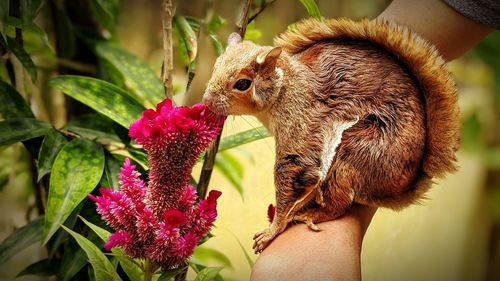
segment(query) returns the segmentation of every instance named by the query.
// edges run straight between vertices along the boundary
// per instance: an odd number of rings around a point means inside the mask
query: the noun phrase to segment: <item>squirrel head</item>
[[[229,37],[228,42],[228,46],[223,54],[215,62],[211,79],[209,81],[203,97],[203,101],[211,110],[220,115],[228,115],[257,114],[270,106],[274,101],[278,95],[283,84],[283,70],[277,67],[279,59],[283,56],[281,47],[260,46],[248,41],[242,41],[240,36],[233,32]]]

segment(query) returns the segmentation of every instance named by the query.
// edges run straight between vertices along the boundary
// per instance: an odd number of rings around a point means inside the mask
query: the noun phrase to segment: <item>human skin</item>
[[[337,219],[317,224],[322,231],[316,232],[312,231],[304,224],[298,224],[290,226],[271,243],[259,256],[253,268],[250,280],[255,281],[295,281],[313,280],[317,281],[330,280],[345,280],[354,281],[361,280],[360,258],[362,241],[376,209],[371,207],[355,205],[347,214]],[[459,57],[485,37],[492,29],[463,16],[441,1],[437,0],[395,0],[377,17],[393,21],[408,27],[430,42],[435,45],[445,60],[449,61]]]

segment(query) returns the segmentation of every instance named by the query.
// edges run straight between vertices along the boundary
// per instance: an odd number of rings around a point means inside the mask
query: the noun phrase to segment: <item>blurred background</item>
[[[462,147],[458,154],[460,170],[435,183],[423,205],[409,207],[402,211],[378,210],[365,237],[362,254],[362,274],[364,280],[500,280],[500,34],[497,30],[475,48],[459,59],[448,64],[457,83],[462,116]],[[251,269],[248,259],[256,260],[251,248],[253,234],[267,226],[266,209],[274,201],[273,170],[274,158],[274,141],[270,137],[231,150],[230,155],[238,160],[242,168],[237,174],[242,190],[238,190],[228,178],[216,171],[209,186],[223,192],[219,206],[219,215],[213,237],[195,257],[213,265],[229,265],[220,273],[228,280],[248,280]],[[161,2],[144,0],[120,0],[116,29],[110,35],[125,49],[146,61],[159,75],[162,61]],[[34,207],[33,187],[27,153],[21,145],[0,148],[0,241],[16,228],[26,224],[26,210]],[[77,110],[66,104],[62,94],[48,89],[47,82],[57,66],[76,67],[78,71],[94,71],[85,51],[74,53],[72,58],[65,61],[56,59],[53,50],[47,50],[34,40],[30,51],[37,65],[42,68],[35,90],[32,106],[36,116],[41,119],[50,121],[57,127],[66,123],[67,111]],[[308,14],[299,1],[278,0],[263,11],[249,29],[249,38],[261,44],[272,44],[272,38]],[[187,93],[183,90],[188,77],[177,47],[174,51],[175,63],[174,85],[177,104],[190,104],[199,102],[216,57],[210,41],[205,36],[198,44],[198,61],[192,86]],[[391,2],[385,0],[316,0],[323,17],[374,18]],[[45,255],[38,244],[21,252],[8,262],[0,265],[0,280],[12,280],[18,271]],[[219,38],[224,38],[235,29],[240,1],[230,0],[214,0],[212,10],[226,22],[218,32]],[[191,1],[174,1],[177,13],[198,18],[205,17],[206,1],[195,0]],[[252,117],[230,117],[225,126],[223,137],[261,125]],[[50,42],[52,33],[61,32],[61,22],[54,21],[48,4],[37,17],[37,22],[47,30]],[[105,34],[107,27],[97,26],[87,17],[85,9],[78,9],[79,4],[72,4],[71,21],[92,28],[101,28]],[[203,253],[213,249],[224,253],[228,259],[214,259]],[[27,276],[17,280],[41,280]],[[48,1],[55,6],[61,1]],[[193,173],[199,173],[199,166]]]

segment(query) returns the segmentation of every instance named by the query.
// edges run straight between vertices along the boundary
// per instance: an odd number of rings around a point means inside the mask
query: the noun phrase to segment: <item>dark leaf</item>
[[[85,139],[75,139],[65,145],[56,157],[51,173],[48,200],[46,214],[46,220],[44,228],[44,245],[67,218],[78,204],[93,190],[99,181],[102,175],[104,167],[104,157],[102,147],[96,143]]]
[[[46,122],[31,118],[15,118],[0,122],[0,146],[5,145],[9,145],[17,142],[24,141],[38,137],[46,134],[53,129],[50,124]]]
[[[56,275],[60,264],[60,261],[57,260],[45,259],[34,263],[30,265],[21,271],[16,277],[19,277],[27,275],[49,276]]]
[[[5,119],[26,117],[24,118],[34,118],[33,114],[29,106],[23,98],[17,91],[14,87],[5,82],[0,80],[0,113]]]
[[[38,177],[37,181],[40,181],[42,178],[44,176],[50,172],[55,159],[57,155],[64,145],[68,142],[65,136],[55,130],[50,130],[46,135],[40,149],[37,164],[38,173]]]
[[[66,129],[88,139],[92,139],[100,143],[105,144],[117,143],[120,142],[120,138],[111,130],[116,123],[105,117],[101,116],[97,114],[87,114],[78,117],[70,121],[66,124],[65,129]]]
[[[44,3],[44,0],[21,0],[21,6],[23,22],[25,24],[29,24],[33,22],[33,21],[39,13]]]
[[[114,85],[104,81],[92,78],[80,76],[60,76],[53,78],[50,82],[51,86],[60,90],[79,101],[88,106],[126,128],[128,128],[132,122],[138,119],[145,108],[135,100],[129,97],[127,93]]]
[[[117,190],[120,186],[119,181],[119,176],[121,165],[122,163],[110,153],[105,153],[106,158],[105,161],[105,166],[103,176],[101,179],[101,185],[104,187],[109,187],[115,189],[113,190]]]
[[[14,38],[7,37],[7,42],[8,48],[19,60],[30,76],[34,84],[35,82],[36,84],[37,76],[37,69],[30,56],[25,50],[25,49],[16,42]]]
[[[7,261],[13,256],[35,243],[40,242],[41,239],[44,220],[43,216],[32,221],[26,225],[16,230],[5,239],[0,245],[0,264],[3,264]]]

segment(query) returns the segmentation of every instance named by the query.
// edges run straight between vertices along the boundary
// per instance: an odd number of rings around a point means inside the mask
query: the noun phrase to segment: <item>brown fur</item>
[[[432,178],[454,170],[455,152],[458,148],[459,126],[457,99],[454,84],[444,66],[444,62],[433,47],[409,30],[384,21],[317,20],[309,19],[296,25],[295,31],[285,32],[275,39],[275,47],[262,47],[249,42],[236,43],[234,39],[226,51],[217,61],[203,101],[219,114],[251,114],[257,116],[276,137],[275,185],[277,206],[275,218],[270,227],[255,236],[255,250],[260,251],[293,220],[303,221],[316,230],[315,223],[336,218],[341,215],[354,203],[398,209],[419,201],[430,186]],[[238,79],[250,79],[253,85],[243,92],[233,88]]]

